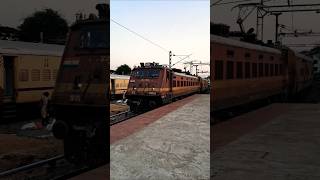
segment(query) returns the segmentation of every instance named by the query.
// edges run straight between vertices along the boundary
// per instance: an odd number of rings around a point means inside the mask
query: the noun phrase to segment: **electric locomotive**
[[[62,59],[52,100],[54,115],[57,121],[54,125],[52,130],[55,137],[64,141],[64,150],[65,156],[70,162],[79,164],[92,165],[98,165],[108,163],[109,145],[109,125],[108,121],[109,113],[109,104],[108,100],[109,92],[109,72],[110,48],[109,44],[110,40],[109,29],[110,24],[109,20],[110,14],[109,5],[105,4],[99,4],[95,7],[99,12],[99,17],[91,13],[88,19],[84,19],[82,15],[79,15],[76,22],[71,26],[67,42]]]
[[[128,89],[126,95],[128,101],[127,103],[132,111],[142,111],[154,108],[163,104],[170,103],[173,99],[179,98],[202,91],[206,91],[208,87],[208,82],[199,77],[179,72],[175,72],[169,68],[165,66],[160,65],[157,63],[141,63],[141,66],[133,69],[129,82]]]

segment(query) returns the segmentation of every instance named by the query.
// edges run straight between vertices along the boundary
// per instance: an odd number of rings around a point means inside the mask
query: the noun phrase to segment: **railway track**
[[[124,121],[134,117],[142,113],[134,113],[130,111],[126,111],[124,112],[123,112],[110,116],[110,126],[111,126]]]
[[[33,179],[37,180],[44,179],[58,180],[63,179],[67,179],[76,176],[93,169],[97,167],[92,167],[76,166],[72,164],[68,163],[66,159],[64,159],[64,155],[59,155],[52,158],[47,159],[43,160],[33,163],[16,168],[10,169],[3,172],[0,172],[0,179]]]

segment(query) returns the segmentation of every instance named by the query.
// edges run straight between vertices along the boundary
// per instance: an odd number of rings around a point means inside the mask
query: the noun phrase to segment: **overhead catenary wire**
[[[116,21],[111,18],[110,19],[111,21],[121,27],[137,36],[150,43],[168,53],[169,51],[169,50],[154,42],[145,37],[134,31],[123,25]]]
[[[142,35],[138,33],[123,25],[116,21],[111,18],[110,19],[111,21],[121,27],[137,36],[148,42],[161,49],[167,53],[171,52],[169,50],[154,42],[150,40]],[[180,60],[179,62],[183,60],[185,60],[180,57],[179,56]],[[192,55],[191,54],[189,55],[188,56],[188,57]],[[174,64],[174,65],[178,63],[178,62]]]
[[[211,4],[210,7],[222,5],[234,4],[238,3],[247,2],[251,2],[249,1],[253,2],[253,1],[257,2],[257,0],[239,0],[224,2],[220,2],[223,0],[218,0],[218,1]],[[267,2],[272,1],[274,0],[263,0],[263,2]]]
[[[254,1],[252,0],[235,0],[237,1],[233,1],[223,2],[219,1],[215,3],[212,3],[210,6],[210,7],[222,5],[232,4],[237,3],[245,2]],[[220,2],[222,3],[219,3]]]

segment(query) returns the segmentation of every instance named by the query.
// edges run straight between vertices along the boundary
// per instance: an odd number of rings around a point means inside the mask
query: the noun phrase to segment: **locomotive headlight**
[[[81,82],[80,84],[79,82],[78,87],[81,88],[82,86]]]
[[[135,90],[138,88],[133,88]]]
[[[155,88],[152,88],[153,92]]]

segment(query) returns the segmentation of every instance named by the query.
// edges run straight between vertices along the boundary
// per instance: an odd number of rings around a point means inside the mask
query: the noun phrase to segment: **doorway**
[[[4,70],[4,95],[7,96],[11,96],[11,98],[14,94],[14,57],[12,56],[3,56]]]

